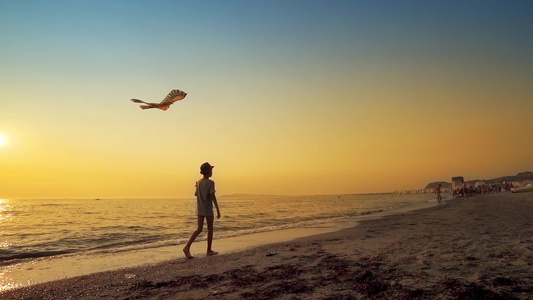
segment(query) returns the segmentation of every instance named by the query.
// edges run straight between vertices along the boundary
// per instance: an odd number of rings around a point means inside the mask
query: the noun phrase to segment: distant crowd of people
[[[476,186],[467,186],[463,180],[462,186],[452,191],[453,197],[464,197],[466,198],[470,196],[474,196],[477,194],[499,193],[503,190],[507,192],[514,190],[514,185],[511,183],[503,182],[503,188],[501,184],[484,184]]]

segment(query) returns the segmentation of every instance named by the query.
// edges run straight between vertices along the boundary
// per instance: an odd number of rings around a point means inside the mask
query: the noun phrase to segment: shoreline
[[[185,259],[181,250],[184,244],[112,253],[83,253],[32,259],[13,264],[0,267],[0,292],[11,290],[43,283],[108,271],[115,271],[126,268],[145,267],[159,264],[174,260]],[[286,242],[310,236],[338,231],[343,229],[357,226],[361,221],[381,218],[388,215],[414,211],[436,205],[436,200],[430,202],[372,213],[337,221],[310,225],[303,227],[268,231],[217,239],[215,229],[215,239],[213,245],[215,250],[222,254],[227,254],[265,245]],[[205,258],[206,241],[205,234],[194,243],[191,249],[192,255],[200,259]]]
[[[107,298],[204,299],[216,295],[223,299],[289,299],[293,297],[304,299],[416,298],[425,299],[443,298],[448,299],[483,298],[527,299],[533,297],[533,193],[503,193],[449,201],[444,205],[431,207],[409,212],[388,215],[381,218],[361,221],[358,226],[284,242],[269,244],[221,255],[188,260],[177,259],[154,265],[136,267],[87,275],[10,290],[0,294],[1,299],[53,299],[64,298],[87,299]]]

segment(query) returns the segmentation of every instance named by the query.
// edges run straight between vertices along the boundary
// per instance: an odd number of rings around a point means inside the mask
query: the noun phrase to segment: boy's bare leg
[[[198,216],[197,222],[198,220],[197,229],[195,232],[193,232],[187,244],[183,249],[183,251],[186,257],[190,259],[193,258],[194,258],[190,253],[190,248],[192,244],[197,237],[202,231],[203,230],[204,218],[203,216]]]
[[[213,231],[214,231],[213,227],[214,220],[214,216],[207,216],[206,218],[208,227],[207,246],[207,255],[209,256],[218,254],[218,252],[212,250]]]

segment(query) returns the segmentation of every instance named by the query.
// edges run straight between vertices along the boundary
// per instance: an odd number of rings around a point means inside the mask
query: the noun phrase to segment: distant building
[[[452,189],[454,190],[462,187],[462,183],[464,180],[464,178],[460,176],[456,177],[452,177]]]

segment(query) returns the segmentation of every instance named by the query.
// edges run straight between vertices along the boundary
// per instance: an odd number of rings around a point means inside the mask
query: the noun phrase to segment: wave
[[[266,226],[254,228],[235,230],[228,230],[216,232],[216,238],[218,239],[229,238],[252,234],[259,233],[276,231],[288,229],[302,228],[336,222],[340,220],[348,219],[344,216],[339,217],[325,218],[285,224],[272,226]],[[108,253],[116,253],[157,248],[182,245],[188,241],[189,236],[175,239],[164,239],[153,242],[141,243],[135,243],[125,246],[121,245],[118,243],[113,247],[104,247],[90,251],[91,254]],[[196,241],[203,241],[206,239],[205,235],[198,237]]]
[[[4,253],[0,255],[0,265],[9,265],[12,261],[16,260],[27,259],[34,259],[39,258],[56,256],[74,253],[74,251],[59,250],[57,251],[46,251],[26,252],[22,252],[7,254],[3,251]]]

